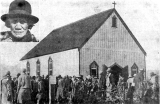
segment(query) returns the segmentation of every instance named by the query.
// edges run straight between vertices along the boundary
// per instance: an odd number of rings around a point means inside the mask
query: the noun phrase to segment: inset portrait
[[[1,19],[5,24],[6,27],[10,29],[10,31],[5,31],[0,33],[0,42],[38,42],[38,41],[34,35],[33,34],[32,35],[30,31],[35,24],[39,21],[38,17],[37,17],[33,15],[32,14],[32,9],[30,3],[25,0],[15,0],[12,2],[11,3],[9,7],[9,12],[7,14],[3,14],[1,17]]]

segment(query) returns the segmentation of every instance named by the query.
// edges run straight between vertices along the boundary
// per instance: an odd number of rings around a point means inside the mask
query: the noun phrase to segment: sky
[[[149,70],[159,70],[160,62],[160,17],[160,1],[158,0],[115,0],[116,4],[115,8],[132,32],[147,53],[146,60],[146,69]],[[89,16],[109,9],[114,7],[112,3],[115,1],[109,0],[26,0],[31,4],[32,8],[32,15],[36,16],[39,18],[39,22],[32,28],[31,33],[35,35],[40,41],[45,37],[53,30],[60,27],[71,23]],[[32,48],[36,45],[35,44],[29,45],[24,45],[20,46],[16,44],[15,43],[16,49],[20,51],[14,51],[14,49],[10,49],[14,46],[0,43],[0,49],[1,55],[0,59],[1,64],[14,65],[19,63],[19,59],[24,55]],[[0,11],[1,9],[0,15],[8,13],[9,5],[13,0],[3,0],[2,2],[1,0]],[[3,21],[0,21],[0,31],[5,31],[10,29],[6,28]],[[27,48],[23,49],[22,48],[21,50],[22,46]],[[7,46],[10,48],[5,48],[5,46]]]

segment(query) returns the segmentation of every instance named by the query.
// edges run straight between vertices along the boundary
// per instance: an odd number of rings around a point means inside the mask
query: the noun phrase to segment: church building
[[[88,17],[70,24],[64,26],[54,30],[50,33],[32,49],[25,55],[21,59],[21,61],[26,62],[26,66],[29,73],[30,72],[31,76],[36,75],[49,75],[54,77],[60,75],[64,76],[65,75],[71,75],[69,76],[78,75],[83,75],[85,79],[86,75],[90,75],[96,78],[99,78],[102,71],[103,67],[110,67],[113,71],[122,73],[125,77],[132,76],[137,73],[138,73],[139,69],[143,69],[146,74],[146,63],[145,61],[146,53],[145,51],[131,31],[128,27],[115,8],[113,8]]]

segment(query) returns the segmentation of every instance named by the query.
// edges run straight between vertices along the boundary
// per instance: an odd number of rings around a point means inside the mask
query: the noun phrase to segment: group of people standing
[[[17,78],[11,78],[10,71],[7,72],[4,76],[1,81],[1,104],[34,104],[39,104],[43,103],[48,102],[47,95],[49,95],[45,93],[49,93],[49,89],[47,83],[48,85],[48,78],[47,76],[44,80],[44,77],[38,76],[37,77],[33,76],[32,79],[28,72],[27,74],[25,67],[23,70],[22,68],[22,72],[21,74],[19,73],[17,74]]]
[[[115,96],[113,94],[118,92],[118,90],[120,93],[120,89],[123,89],[119,87],[119,90],[118,89],[117,87],[120,86],[122,86],[123,78],[120,74],[117,75],[112,72],[110,68],[108,68],[106,72],[106,70],[101,73],[99,78],[92,76],[88,75],[84,78],[82,75],[78,76],[72,76],[74,77],[68,76],[64,76],[63,79],[61,75],[60,74],[57,78],[56,91],[56,95],[55,100],[60,103],[62,102],[66,102],[67,101],[72,103],[73,104],[97,104],[100,100],[109,101],[111,96]],[[118,99],[117,100],[118,102]]]
[[[146,104],[159,104],[159,83],[158,79],[159,81],[159,76],[153,72],[150,73],[150,78],[144,79],[143,76],[143,71],[138,72],[140,73],[135,74],[131,77],[129,77],[127,81],[128,85],[126,96],[126,100],[127,99],[129,104],[139,103]]]
[[[78,76],[74,76],[72,77],[67,75],[63,77],[60,74],[57,78],[56,90],[56,94],[55,99],[57,103],[68,102],[75,104],[80,104],[87,103],[87,102],[91,96],[91,95],[95,95],[95,94],[98,90],[98,80],[90,76],[87,76],[85,80],[84,80],[82,75]],[[92,100],[94,100],[93,98]]]
[[[143,76],[143,72],[140,72],[135,75],[131,76],[125,81],[123,76],[120,73],[117,75],[114,74],[111,69],[107,69],[107,70],[103,72],[100,74],[100,78],[96,78],[92,76],[89,75],[84,79],[82,75],[78,76],[72,76],[74,77],[68,76],[69,75],[63,77],[60,75],[56,77],[57,81],[55,89],[55,97],[54,101],[58,103],[62,103],[69,102],[73,104],[81,104],[86,103],[97,104],[99,100],[103,100],[106,102],[113,100],[120,102],[123,100],[123,103],[130,104],[134,104],[136,100],[137,102],[139,99],[141,103],[146,104],[158,104],[159,96],[159,90],[158,75],[152,72],[150,75],[150,79],[145,80]],[[45,104],[49,103],[49,77],[44,78],[44,76],[33,76],[31,77],[27,71],[26,73],[26,69],[23,69],[21,74],[19,73],[18,73],[16,78],[11,78],[11,75],[9,71],[5,74],[1,81],[1,104],[33,104],[31,103],[38,104]]]
[[[66,99],[74,104],[84,104],[82,103],[100,104],[99,101],[102,100],[106,102],[122,103],[127,104],[159,104],[159,86],[158,75],[152,72],[150,75],[150,78],[145,79],[144,76],[144,70],[140,70],[138,73],[133,75],[134,76],[129,76],[127,80],[120,73],[116,75],[111,69],[107,69],[107,70],[101,73],[99,79],[93,77],[88,75],[84,80],[82,76],[75,77],[66,76],[62,78],[61,76],[57,77],[57,82],[56,97],[55,97],[57,102],[60,102],[67,101],[63,99]]]

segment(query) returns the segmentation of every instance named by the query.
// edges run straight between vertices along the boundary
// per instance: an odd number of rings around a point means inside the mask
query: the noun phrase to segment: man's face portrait
[[[6,13],[1,16],[1,20],[4,22],[6,27],[10,29],[10,31],[4,31],[0,32],[0,42],[38,42],[38,41],[35,37],[30,31],[34,25],[35,24],[39,21],[38,17],[32,15],[32,10],[31,6],[29,2],[25,0],[13,0],[10,4],[8,13]]]
[[[28,30],[28,26],[29,26],[26,19],[24,18],[10,18],[12,19],[8,19],[8,21],[11,31],[12,35],[17,38],[21,38],[25,36]]]

